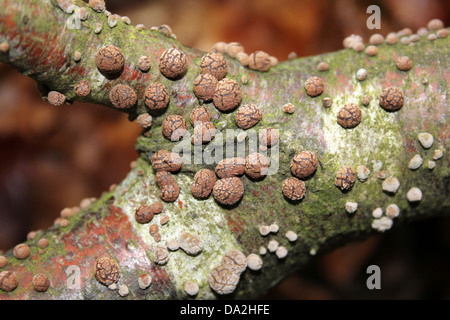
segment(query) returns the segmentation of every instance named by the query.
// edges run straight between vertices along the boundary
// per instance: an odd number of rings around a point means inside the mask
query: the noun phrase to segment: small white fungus
[[[415,187],[413,187],[408,191],[407,196],[408,201],[413,202],[417,202],[421,200],[422,200],[422,192],[419,188]]]

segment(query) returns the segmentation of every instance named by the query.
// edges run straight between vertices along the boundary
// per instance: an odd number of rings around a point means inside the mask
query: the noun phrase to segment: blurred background
[[[43,101],[35,89],[34,81],[19,74],[0,62],[0,250],[6,250],[25,240],[29,231],[48,228],[59,215],[62,208],[78,205],[83,198],[100,196],[111,184],[120,182],[129,170],[129,163],[137,158],[133,143],[141,130],[135,123],[130,123],[125,115],[101,106],[78,103],[69,106],[55,107]],[[180,42],[210,52],[214,43],[220,41],[241,43],[247,52],[263,50],[283,61],[294,51],[299,57],[318,54],[342,49],[342,39],[353,33],[360,34],[366,43],[372,33],[385,34],[408,27],[414,32],[433,18],[440,18],[448,27],[450,18],[450,0],[390,0],[384,1],[323,0],[107,0],[107,10],[130,17],[133,24],[143,24],[147,27],[169,24]],[[351,244],[314,259],[312,263],[284,281],[261,298],[268,299],[450,299],[450,218],[437,218],[396,228],[387,234],[371,237],[364,241]],[[381,290],[367,290],[366,285],[366,268],[373,263],[382,269]],[[381,30],[366,29],[367,7],[373,4],[381,7]]]

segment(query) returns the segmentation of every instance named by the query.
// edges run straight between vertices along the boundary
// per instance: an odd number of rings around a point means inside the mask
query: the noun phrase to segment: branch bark
[[[258,181],[242,176],[245,192],[242,202],[231,208],[220,206],[211,198],[201,201],[191,197],[190,188],[195,172],[204,167],[214,169],[215,164],[183,164],[181,171],[173,177],[181,188],[178,201],[164,204],[164,214],[170,214],[170,223],[160,226],[161,242],[166,243],[184,231],[199,235],[205,244],[200,255],[191,256],[180,250],[171,252],[167,264],[161,266],[154,262],[155,239],[149,235],[148,226],[136,223],[134,213],[139,204],[159,201],[159,190],[155,182],[155,173],[149,162],[151,155],[161,149],[172,150],[176,144],[161,135],[161,123],[165,115],[180,114],[186,118],[198,102],[193,92],[193,81],[199,73],[200,58],[206,53],[185,46],[155,31],[142,31],[121,21],[113,28],[108,27],[106,14],[94,12],[81,1],[73,1],[77,6],[88,10],[88,18],[81,22],[79,29],[68,29],[66,22],[71,16],[57,6],[56,1],[0,0],[0,42],[8,41],[9,52],[0,54],[0,59],[47,88],[64,94],[68,100],[87,101],[114,108],[109,99],[109,91],[116,83],[125,83],[135,89],[139,100],[135,108],[127,110],[131,121],[146,111],[143,97],[146,86],[155,81],[163,83],[170,93],[170,105],[164,116],[154,118],[152,128],[137,139],[136,148],[140,155],[137,164],[117,187],[71,218],[68,227],[54,226],[27,242],[32,254],[25,260],[16,259],[11,251],[5,254],[9,263],[0,271],[11,270],[18,276],[19,286],[11,292],[0,291],[0,299],[122,299],[120,295],[98,282],[94,276],[95,261],[102,256],[109,256],[119,263],[121,271],[119,283],[129,286],[128,299],[188,299],[182,285],[189,280],[197,282],[200,288],[197,299],[221,298],[208,285],[209,272],[229,249],[238,249],[246,255],[259,252],[259,248],[274,239],[289,250],[287,257],[279,260],[272,252],[263,256],[263,268],[259,271],[246,270],[241,276],[236,290],[226,298],[255,298],[307,263],[312,255],[374,233],[372,210],[395,202],[400,208],[400,216],[394,220],[394,226],[419,218],[427,218],[450,211],[449,189],[450,159],[448,152],[450,129],[448,123],[448,38],[429,41],[423,38],[412,46],[380,44],[378,56],[372,57],[347,49],[336,52],[282,62],[265,73],[249,70],[227,55],[228,77],[241,83],[241,77],[246,76],[249,82],[241,85],[244,103],[256,103],[263,111],[263,119],[255,128],[275,127],[280,133],[278,172]],[[293,155],[304,150],[313,150],[319,161],[319,166],[313,177],[306,181],[307,192],[304,200],[296,203],[288,202],[281,193],[282,180],[291,176],[289,165]],[[124,70],[118,78],[111,80],[100,74],[95,65],[95,56],[100,47],[109,44],[119,46],[126,59]],[[188,58],[188,71],[182,79],[173,81],[162,76],[158,68],[158,59],[164,50],[173,47],[181,49]],[[362,163],[372,171],[365,183],[358,180],[349,192],[343,193],[334,184],[336,173],[342,166],[356,167]],[[236,132],[229,133],[226,129],[236,129],[233,113],[220,113],[212,104],[207,106],[212,113],[214,125],[222,132],[210,145],[224,148],[225,141],[236,141]],[[378,101],[382,88],[390,85],[400,87],[405,95],[405,104],[398,112],[389,113],[380,107]],[[352,130],[338,126],[336,119],[339,108],[349,101],[362,107],[362,123]],[[305,94],[303,83],[312,75],[321,76],[326,89],[320,97],[312,98]],[[400,189],[394,194],[384,193],[377,175],[381,170],[401,181]],[[51,281],[51,288],[45,293],[34,292],[31,284],[33,276],[40,272],[47,274]],[[80,80],[89,80],[92,86],[91,94],[85,97],[75,96],[74,87]],[[413,62],[413,68],[406,72],[397,69],[393,59],[406,54]],[[433,147],[425,150],[417,140],[419,132],[428,132],[434,136]],[[405,198],[411,187],[421,188],[423,199],[414,205]],[[262,237],[258,226],[275,223],[280,227],[278,233]],[[144,55],[151,56],[151,71],[143,74],[138,67],[139,58]],[[152,285],[143,291],[138,285],[138,277],[146,273],[153,277]],[[416,154],[423,156],[424,164],[417,170],[408,169],[408,162]],[[426,167],[437,149],[445,154],[431,171]],[[80,272],[80,288],[73,284],[70,266],[76,266]],[[356,214],[346,214],[345,207],[347,201],[358,202]],[[367,69],[369,77],[359,82],[354,75],[359,68]],[[289,242],[284,235],[290,229],[300,236],[296,242]],[[282,106],[292,102],[296,107],[293,115],[283,113]],[[325,60],[330,66],[329,71],[319,72],[315,66]],[[321,101],[325,96],[333,99],[332,108],[324,108]],[[40,238],[47,238],[51,244],[44,250],[37,245]],[[373,98],[368,106],[361,106],[361,98],[366,95]],[[82,53],[81,62],[75,62],[72,57],[77,50]],[[97,35],[93,30],[98,22],[104,29]]]

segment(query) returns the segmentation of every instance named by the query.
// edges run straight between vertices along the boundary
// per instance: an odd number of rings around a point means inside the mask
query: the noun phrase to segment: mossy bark
[[[93,275],[96,258],[106,255],[116,259],[121,267],[120,283],[128,286],[131,292],[125,299],[186,299],[182,284],[188,280],[195,280],[201,287],[196,299],[222,298],[209,289],[208,272],[229,249],[239,249],[245,254],[256,253],[273,238],[289,250],[287,257],[281,260],[271,253],[263,256],[263,269],[257,272],[245,271],[235,292],[226,298],[255,298],[309,261],[311,255],[374,233],[371,212],[378,207],[384,208],[394,202],[401,208],[400,216],[394,220],[394,227],[412,220],[449,212],[449,112],[447,95],[449,74],[448,57],[449,38],[428,41],[424,38],[410,45],[380,45],[378,55],[373,57],[347,49],[336,52],[282,62],[265,74],[242,67],[235,59],[225,55],[228,65],[228,77],[240,83],[243,91],[242,104],[255,103],[263,110],[263,119],[253,129],[273,127],[280,131],[279,156],[273,160],[278,167],[276,173],[258,181],[242,176],[246,192],[241,202],[231,208],[219,205],[211,198],[201,201],[192,197],[189,187],[198,168],[214,168],[215,164],[183,164],[181,171],[173,176],[182,189],[176,202],[164,204],[164,213],[171,216],[169,223],[160,227],[163,244],[174,238],[182,231],[198,234],[204,241],[203,251],[198,256],[190,256],[181,251],[171,252],[169,262],[161,267],[153,262],[154,239],[148,234],[148,226],[135,223],[134,211],[140,203],[151,203],[160,199],[149,157],[158,150],[184,146],[191,150],[190,138],[184,145],[169,141],[161,135],[161,122],[166,114],[181,114],[187,119],[191,110],[199,105],[192,88],[203,52],[185,46],[155,31],[141,31],[120,21],[113,29],[108,26],[106,15],[89,10],[88,19],[80,22],[79,29],[69,29],[65,23],[70,16],[58,7],[55,1],[0,0],[0,42],[7,41],[10,45],[9,53],[0,54],[0,60],[11,65],[50,90],[61,92],[70,100],[88,101],[114,108],[109,100],[109,90],[117,83],[128,83],[138,94],[138,104],[128,111],[131,121],[146,110],[143,94],[147,84],[158,81],[165,85],[172,97],[165,115],[154,117],[151,129],[144,132],[135,142],[140,159],[121,184],[73,217],[67,227],[54,227],[38,233],[36,238],[27,242],[32,250],[26,261],[14,258],[11,251],[7,253],[8,263],[2,270],[13,270],[19,278],[19,287],[10,293],[0,292],[1,299],[124,299],[119,294],[98,283]],[[319,161],[319,167],[313,176],[305,181],[307,189],[305,199],[294,203],[286,200],[281,193],[282,180],[291,176],[289,162],[295,154],[304,150],[314,151]],[[108,44],[119,46],[126,58],[126,65],[120,77],[110,80],[101,75],[95,65],[95,55],[99,48]],[[188,71],[182,79],[173,81],[161,76],[158,67],[158,58],[165,49],[172,47],[182,49],[188,57]],[[213,121],[220,134],[209,144],[225,150],[225,141],[236,142],[236,129],[234,112],[223,114],[211,104],[205,104],[212,113]],[[372,172],[366,182],[357,181],[350,191],[343,193],[334,184],[336,172],[345,165],[355,168],[362,163]],[[389,85],[400,86],[406,97],[404,106],[398,112],[388,113],[377,104],[382,88]],[[362,108],[362,121],[355,129],[344,129],[337,124],[336,116],[341,106],[351,101]],[[325,93],[315,98],[308,97],[303,88],[304,81],[315,74],[325,82]],[[380,170],[399,179],[401,186],[395,194],[383,193],[377,174]],[[43,271],[50,277],[52,285],[46,293],[36,293],[31,286],[32,275]],[[88,79],[93,91],[86,97],[76,97],[74,87],[79,81]],[[397,69],[393,59],[404,54],[413,60],[413,68],[406,72]],[[411,187],[421,188],[424,198],[415,205],[407,201],[406,194]],[[430,149],[424,149],[417,140],[418,133],[426,131],[433,135],[434,143]],[[139,289],[137,279],[144,272],[153,275],[153,284],[146,290]],[[280,227],[278,233],[262,237],[258,226],[275,223]],[[151,71],[144,73],[138,69],[139,58],[144,55],[152,57]],[[418,170],[409,170],[408,160],[419,153],[425,161]],[[435,150],[441,150],[444,155],[432,170],[426,167]],[[358,202],[358,211],[348,215],[344,208],[347,201]],[[357,81],[355,74],[360,67],[369,71],[366,81]],[[300,236],[296,242],[291,243],[283,236],[290,229]],[[76,266],[80,272],[80,288],[76,286],[70,266]],[[49,247],[42,251],[36,243],[45,236],[50,242]],[[329,71],[317,72],[317,63],[325,60],[330,67]],[[295,104],[294,114],[283,113],[282,106],[287,103]],[[366,94],[373,98],[368,106],[361,106],[361,100]],[[322,106],[324,96],[333,99],[332,108]],[[97,35],[93,30],[95,23],[103,24],[103,30]],[[83,52],[81,62],[73,61],[75,51]],[[80,7],[87,7],[82,1],[73,1]],[[241,76],[247,76],[248,83],[242,84]]]

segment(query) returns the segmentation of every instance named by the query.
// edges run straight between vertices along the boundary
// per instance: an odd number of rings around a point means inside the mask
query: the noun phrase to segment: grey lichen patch
[[[193,256],[186,254],[183,250],[169,251],[169,259],[162,267],[166,269],[177,286],[181,291],[186,281],[194,281],[200,286],[199,298],[213,298],[213,293],[209,290],[208,278],[211,268],[220,263],[223,256],[228,250],[240,248],[232,234],[226,226],[225,210],[218,206],[212,198],[205,200],[197,200],[191,195],[190,188],[193,181],[192,177],[185,175],[172,175],[180,187],[180,194],[176,203],[164,203],[164,213],[170,215],[171,219],[169,223],[160,228],[161,239],[160,243],[165,245],[174,239],[179,239],[180,232],[187,232],[201,238],[203,247],[200,254]],[[146,160],[139,158],[136,165],[122,183],[113,192],[118,194],[115,198],[114,205],[120,207],[127,216],[138,234],[151,248],[156,244],[155,239],[148,233],[148,226],[137,223],[134,218],[135,209],[142,203],[152,203],[159,200],[158,191],[153,170]],[[121,185],[129,185],[128,191],[122,194]],[[153,257],[153,253],[149,252],[149,256]],[[143,170],[144,174],[137,174]]]

